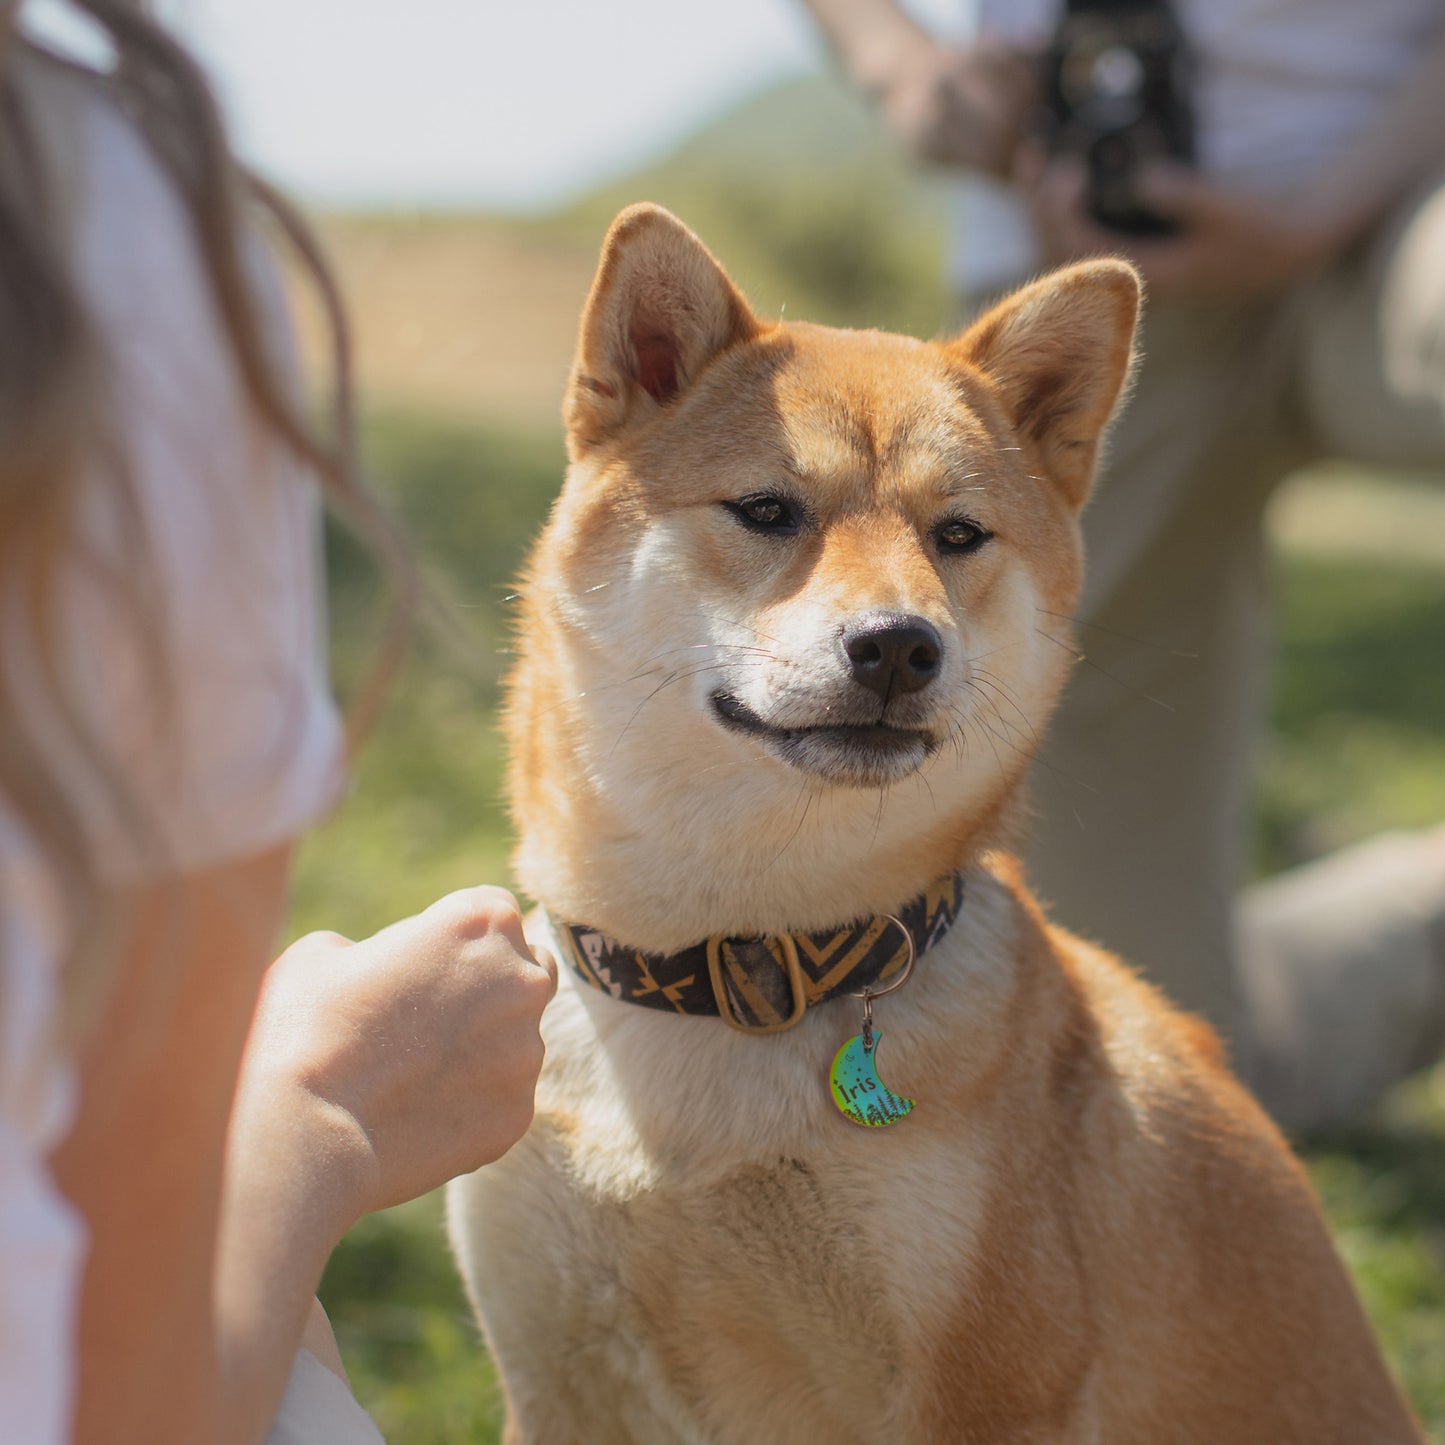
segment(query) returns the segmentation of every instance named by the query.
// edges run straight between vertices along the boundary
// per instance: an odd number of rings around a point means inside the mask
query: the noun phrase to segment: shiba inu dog
[[[1123,262],[1090,261],[1035,281],[947,343],[760,320],[699,240],[666,211],[638,205],[614,222],[587,305],[565,408],[572,468],[526,575],[508,715],[520,882],[543,906],[537,937],[571,965],[546,1026],[548,1053],[532,1131],[503,1161],[452,1187],[451,1236],[506,1384],[510,1441],[562,1445],[681,1441],[771,1445],[891,1442],[1380,1445],[1421,1438],[1382,1361],[1299,1167],[1223,1063],[1216,1040],[1109,956],[1046,921],[1009,856],[1025,767],[1073,656],[1057,619],[1071,615],[1082,570],[1078,525],[1104,432],[1130,372],[1139,284]]]

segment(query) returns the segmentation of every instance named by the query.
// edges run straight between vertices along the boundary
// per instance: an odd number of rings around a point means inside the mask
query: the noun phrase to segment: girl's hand
[[[237,1110],[262,1110],[290,1129],[300,1124],[315,1131],[318,1165],[351,1182],[351,1217],[411,1199],[498,1158],[523,1135],[532,1117],[534,1089],[543,1058],[539,1019],[556,986],[556,965],[545,953],[538,959],[527,946],[516,902],[500,888],[479,887],[454,893],[358,944],[325,932],[302,937],[275,962],[267,974],[243,1065]]]

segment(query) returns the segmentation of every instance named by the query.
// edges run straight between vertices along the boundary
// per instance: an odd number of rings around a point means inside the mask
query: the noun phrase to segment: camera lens
[[[1132,48],[1117,45],[1101,50],[1094,59],[1090,75],[1091,87],[1096,97],[1119,100],[1136,96],[1142,91],[1145,77],[1144,66],[1138,54]]]

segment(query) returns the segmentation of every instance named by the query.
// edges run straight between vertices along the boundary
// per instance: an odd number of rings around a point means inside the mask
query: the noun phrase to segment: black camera
[[[1137,235],[1166,235],[1177,231],[1175,222],[1150,210],[1139,198],[1135,181],[1141,164],[1161,158],[1187,164],[1195,160],[1194,65],[1185,34],[1167,0],[1068,0],[1063,19],[1043,57],[1042,91],[1047,145],[1051,153],[1077,155],[1086,163],[1088,212],[1105,227]]]

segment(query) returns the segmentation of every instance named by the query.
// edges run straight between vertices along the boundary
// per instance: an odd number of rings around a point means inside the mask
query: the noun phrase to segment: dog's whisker
[[[1007,688],[995,675],[984,669],[977,669],[971,683],[990,699],[1001,726],[1010,734],[1016,730],[1014,725],[1009,724],[997,706],[1000,698],[1010,706],[1022,725],[1022,729],[1032,746],[1037,744],[1037,734],[1029,718]]]
[[[976,717],[965,721],[960,727],[961,758],[967,761],[978,748],[980,739],[987,744],[994,757],[996,766],[1002,775],[1002,763],[989,736],[989,732],[981,718]]]
[[[1074,615],[1060,613],[1037,607],[1035,611],[1042,615],[1066,622],[1075,627],[1080,627],[1103,633],[1120,640],[1179,659],[1197,661],[1200,655],[1196,652],[1176,649]]]
[[[613,742],[607,756],[610,760],[647,703],[672,681],[677,680],[678,674],[674,672],[665,676],[663,680],[640,700]]]
[[[663,653],[652,659],[639,670],[631,674],[626,681],[633,682],[640,681],[655,675],[661,665],[661,658],[670,655]],[[766,657],[746,657],[740,659],[730,660],[727,665],[730,670],[737,670],[746,665],[760,665],[770,659]],[[681,675],[694,676],[712,670],[713,664],[705,662]],[[668,671],[670,680],[679,676],[675,668]],[[684,649],[673,649],[674,653]]]
[[[965,662],[970,668],[980,662],[1019,645],[1020,639],[1014,638],[986,651],[966,658]]]
[[[817,792],[810,782],[804,781],[801,790],[803,807],[796,822],[782,846],[768,864],[769,868],[774,867],[779,863],[802,831]]]
[[[1002,742],[1016,751],[1021,751],[1009,738],[1000,739],[987,722],[984,716],[981,714],[972,719],[974,725],[983,735],[992,754],[1001,780],[1007,780],[1008,772],[998,751],[998,741]]]
[[[1002,730],[1009,738],[1011,743],[1021,742],[1032,745],[1033,735],[1027,720],[1009,700],[1005,699],[1013,711],[1014,716],[1005,716],[1000,705],[1001,700],[994,685],[983,679],[975,679],[971,685]]]
[[[708,765],[691,770],[690,777],[695,780],[724,772],[737,772],[749,769],[754,765],[747,760],[734,757],[729,757]]]
[[[760,659],[776,660],[775,655],[767,649],[750,644],[712,643],[682,644],[681,645],[652,654],[641,675],[645,675],[646,667],[664,658],[686,652],[709,651],[728,651],[754,654]]]
[[[583,700],[630,685],[637,680],[634,676],[609,683],[605,683],[569,694],[547,707],[539,709],[535,715],[539,718],[546,717],[575,702]]]
[[[1173,705],[1126,682],[1088,657],[1085,653],[1080,652],[1041,628],[1035,628],[1038,633],[1074,657],[1076,661],[1087,664],[1097,672],[1129,693],[1168,712],[1173,713],[1177,711]]]
[[[640,700],[614,741],[607,755],[610,759],[648,702],[652,700],[665,688],[679,681],[685,681],[712,670],[712,664],[704,664],[695,668],[670,670],[659,683]],[[729,665],[735,668],[748,663],[759,665],[767,659],[743,659]],[[649,674],[635,674],[633,681]]]
[[[630,686],[652,675],[653,669],[648,667],[615,681],[600,684],[569,694],[547,707],[538,709],[536,717],[545,717],[572,703],[594,697],[624,687]],[[729,661],[727,665],[730,671],[735,671],[749,665],[760,665],[770,659],[770,653],[757,657],[746,657]],[[708,670],[708,666],[704,665],[692,672],[680,676],[691,676]],[[669,680],[678,680],[678,675],[673,675]]]
[[[967,713],[961,703],[950,703],[946,709],[953,719],[953,724],[948,730],[943,742],[953,749],[956,765],[961,766],[964,760],[964,735],[968,720]]]
[[[875,815],[872,836],[870,842],[870,850],[875,847],[882,827],[890,786],[886,781],[879,789],[878,806]]]
[[[1013,736],[1001,736],[997,740],[1026,758],[1031,767],[1043,770],[1051,782],[1076,788],[1098,795],[1103,792],[1100,788],[1085,781],[1073,774],[1066,772],[1040,754],[1031,741],[1027,746],[1019,743]],[[991,701],[989,709],[997,722],[1009,732],[1009,725]]]
[[[739,619],[735,619],[719,616],[719,620],[732,626],[739,627],[768,642],[780,645],[780,640],[765,633],[754,626]]]
[[[1003,715],[995,698],[983,688],[971,683],[983,704],[981,711],[970,718],[959,712],[961,726],[966,730],[970,720],[986,740],[995,759],[1002,780],[1007,781],[1010,775],[998,752],[998,745],[1002,744],[1013,753],[1030,761],[1036,760],[1036,750],[1031,728],[1027,743],[1021,743],[1014,735],[1017,730]],[[1003,731],[999,732],[987,721],[991,717]],[[1045,768],[1058,772],[1046,763],[1042,763]]]
[[[939,810],[938,805],[938,801],[926,772],[920,772],[918,776],[929,796],[931,810],[936,817]]]
[[[969,720],[968,713],[960,702],[952,706],[951,710],[956,718],[957,725],[952,734],[956,765],[960,767],[964,765],[967,755],[967,728]]]

